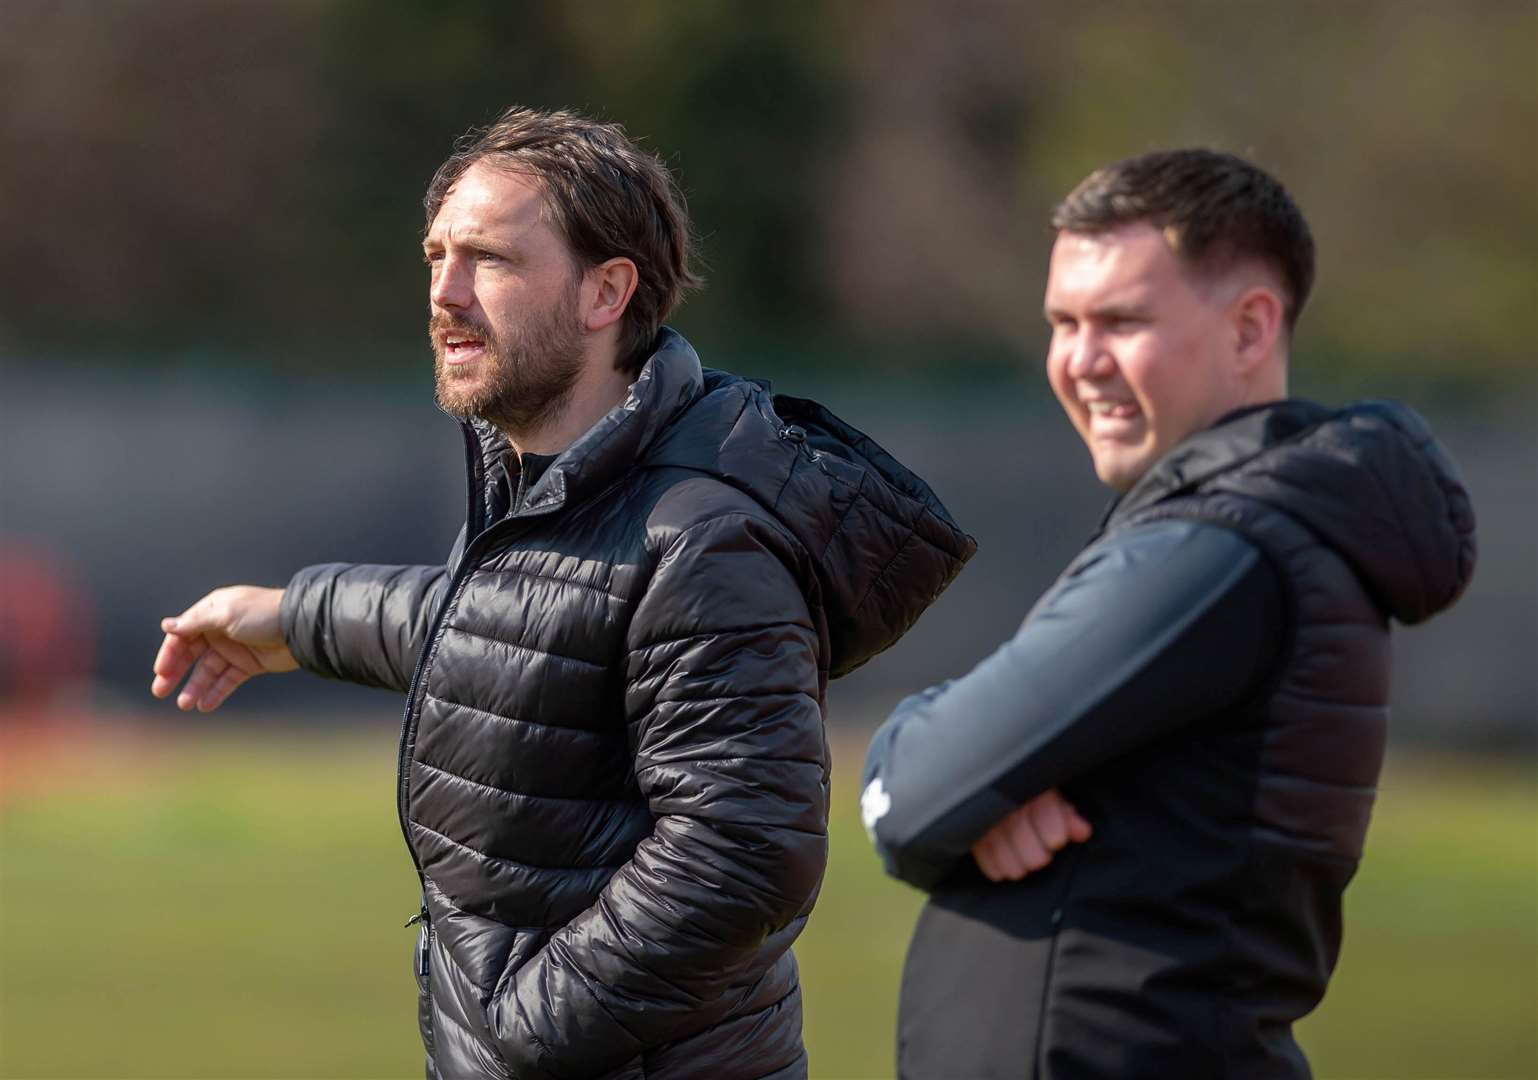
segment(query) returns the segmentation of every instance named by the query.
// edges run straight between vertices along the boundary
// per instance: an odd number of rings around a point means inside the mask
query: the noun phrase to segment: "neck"
[[[563,452],[611,410],[623,401],[633,380],[629,374],[616,369],[614,354],[588,357],[570,391],[551,416],[536,428],[525,430],[501,429],[519,455],[526,453],[553,456]]]
[[[1261,380],[1254,388],[1252,403],[1257,404],[1268,403],[1283,400],[1288,397],[1288,386],[1285,359],[1277,365],[1271,377]]]
[[[1233,403],[1231,408],[1236,409],[1283,400],[1288,396],[1287,359],[1285,353],[1272,356],[1242,384],[1238,397]]]

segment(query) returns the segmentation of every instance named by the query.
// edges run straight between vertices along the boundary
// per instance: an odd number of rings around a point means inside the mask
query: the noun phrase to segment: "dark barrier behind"
[[[427,382],[369,387],[322,381],[267,381],[73,371],[66,379],[51,375],[43,358],[0,371],[12,406],[6,409],[0,527],[9,548],[42,554],[85,594],[95,625],[78,628],[95,663],[100,698],[146,705],[150,662],[158,642],[156,623],[220,583],[282,584],[299,565],[327,561],[426,562],[441,558],[463,518],[462,448],[456,426],[433,406]],[[904,693],[963,671],[1011,633],[1033,601],[1094,529],[1105,501],[1081,447],[1051,402],[1029,383],[939,389],[891,378],[857,383],[786,376],[780,388],[817,396],[925,476],[980,545],[979,554],[946,595],[894,649],[834,688],[835,721],[881,714]],[[1538,596],[1535,438],[1529,414],[1411,401],[1425,410],[1466,471],[1480,520],[1480,566],[1469,594],[1448,617],[1397,634],[1395,737],[1468,748],[1533,743]],[[301,676],[259,680],[233,698],[230,716],[280,706],[300,714],[391,715],[394,697]]]

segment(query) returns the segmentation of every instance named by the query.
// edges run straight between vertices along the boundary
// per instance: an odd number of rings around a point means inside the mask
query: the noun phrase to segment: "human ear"
[[[1236,298],[1230,310],[1234,335],[1235,357],[1241,371],[1247,373],[1256,369],[1275,352],[1281,336],[1284,313],[1283,303],[1274,288],[1262,285],[1249,287]]]
[[[584,326],[589,331],[599,331],[615,323],[622,317],[635,290],[638,279],[638,271],[633,261],[624,257],[614,257],[587,271],[584,292],[592,291],[584,313]]]

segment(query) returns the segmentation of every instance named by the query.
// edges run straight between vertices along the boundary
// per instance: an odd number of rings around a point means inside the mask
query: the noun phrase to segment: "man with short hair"
[[[301,570],[285,589],[221,588],[166,622],[152,690],[185,708],[213,709],[252,674],[296,668],[407,693],[398,778],[399,818],[423,885],[416,967],[428,1077],[792,1078],[806,1076],[797,970],[790,948],[810,913],[825,865],[829,757],[822,724],[826,684],[897,640],[975,549],[924,483],[864,436],[812,402],[770,394],[766,385],[702,367],[690,345],[661,323],[692,284],[686,209],[666,169],[615,128],[568,113],[512,109],[454,153],[433,179],[426,201],[431,336],[440,406],[462,420],[470,477],[468,519],[444,566],[324,565]]]
[[[867,825],[890,873],[930,891],[904,967],[898,1037],[902,1077],[1307,1077],[1291,1025],[1320,1001],[1340,947],[1341,895],[1359,860],[1384,748],[1388,713],[1389,617],[1414,624],[1452,605],[1472,575],[1475,521],[1456,469],[1418,416],[1403,406],[1375,401],[1334,411],[1286,396],[1289,344],[1313,278],[1314,244],[1301,213],[1276,179],[1227,153],[1182,150],[1144,155],[1094,172],[1059,205],[1044,310],[1052,330],[1047,376],[1103,482],[1118,494],[1098,533],[1034,607],[1015,636],[969,674],[902,702],[869,748],[862,801]]]

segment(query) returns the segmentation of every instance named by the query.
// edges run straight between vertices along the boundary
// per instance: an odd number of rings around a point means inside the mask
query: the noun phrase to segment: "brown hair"
[[[637,286],[624,313],[618,368],[637,374],[650,353],[659,328],[687,291],[703,283],[690,266],[693,247],[685,201],[667,167],[634,144],[619,125],[598,122],[568,111],[542,111],[516,106],[505,111],[492,125],[466,133],[431,179],[424,201],[429,229],[450,189],[472,164],[489,158],[539,179],[544,189],[546,205],[579,265],[586,268],[615,257],[631,258],[637,268]]]
[[[1240,259],[1255,258],[1279,272],[1284,286],[1284,319],[1290,336],[1311,290],[1315,272],[1315,245],[1306,219],[1280,182],[1259,168],[1235,155],[1204,149],[1179,149],[1146,154],[1108,165],[1090,174],[1055,208],[1050,221],[1056,230],[1091,234],[1143,221],[1165,231],[1174,251],[1188,266],[1201,270],[1218,270]]]

